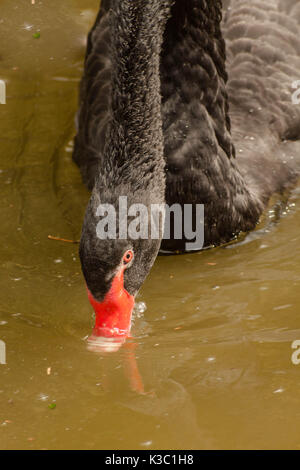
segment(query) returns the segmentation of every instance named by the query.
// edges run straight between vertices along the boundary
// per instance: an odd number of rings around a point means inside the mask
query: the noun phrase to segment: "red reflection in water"
[[[110,338],[95,336],[88,337],[88,350],[98,353],[109,354],[116,352],[123,346],[125,354],[122,356],[123,368],[131,390],[140,394],[145,394],[144,386],[142,377],[139,371],[136,355],[136,349],[139,344],[132,342],[125,343],[127,338]],[[103,386],[106,390],[110,389],[109,384],[108,374],[103,374]]]

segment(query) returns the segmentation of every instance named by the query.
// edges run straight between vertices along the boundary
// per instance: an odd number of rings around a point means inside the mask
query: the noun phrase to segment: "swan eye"
[[[128,265],[133,259],[134,255],[132,250],[127,250],[123,256],[123,263],[124,265]]]

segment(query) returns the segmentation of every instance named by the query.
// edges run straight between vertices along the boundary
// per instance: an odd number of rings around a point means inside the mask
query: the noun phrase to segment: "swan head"
[[[92,337],[117,338],[126,338],[130,333],[131,321],[136,295],[148,274],[156,258],[160,245],[161,237],[151,238],[136,238],[128,228],[133,219],[132,215],[128,217],[126,212],[120,207],[120,197],[116,203],[112,203],[113,199],[102,192],[101,197],[101,205],[99,192],[94,190],[86,211],[82,232],[79,252],[83,274],[86,282],[89,300],[95,312],[95,324]],[[140,204],[143,195],[137,195]],[[120,221],[124,222],[121,229],[119,224]],[[125,231],[127,236],[121,233]],[[123,219],[126,215],[125,223]]]

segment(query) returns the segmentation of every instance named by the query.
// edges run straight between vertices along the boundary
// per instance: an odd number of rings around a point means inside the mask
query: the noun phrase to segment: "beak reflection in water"
[[[87,340],[87,349],[92,352],[100,354],[105,354],[116,353],[124,344],[124,354],[122,355],[123,369],[131,390],[139,394],[145,394],[145,391],[142,377],[139,371],[138,365],[135,354],[135,350],[138,345],[133,342],[126,342],[127,336],[115,338],[111,337],[104,337],[91,335]]]

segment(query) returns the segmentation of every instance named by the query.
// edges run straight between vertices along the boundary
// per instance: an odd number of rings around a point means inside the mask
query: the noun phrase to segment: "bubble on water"
[[[40,393],[38,396],[38,400],[43,401],[47,401],[49,398],[49,396],[43,393]]]
[[[74,143],[72,139],[71,141],[69,141],[65,148],[65,151],[68,152],[72,152],[74,149]]]
[[[7,321],[0,321],[0,326],[2,326],[8,323]]]
[[[152,445],[153,441],[150,440],[148,441],[143,442],[139,445],[146,447],[147,447],[151,445]]]
[[[215,362],[216,360],[216,358],[212,356],[210,358],[209,356],[206,360],[206,361],[212,363],[210,362]]]
[[[22,29],[29,31],[33,29],[33,25],[25,22],[23,25]]]
[[[54,263],[58,264],[63,262],[64,261],[60,258],[57,259],[56,260],[55,258]]]
[[[135,305],[135,310],[137,314],[142,314],[146,311],[147,307],[145,303],[146,302],[140,301],[142,302],[137,302]]]

